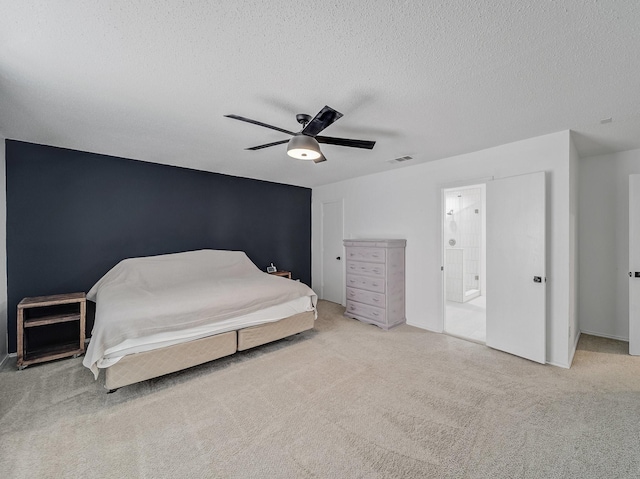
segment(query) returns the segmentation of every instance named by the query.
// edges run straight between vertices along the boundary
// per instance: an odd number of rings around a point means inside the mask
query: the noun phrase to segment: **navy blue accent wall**
[[[289,270],[304,283],[311,285],[311,189],[304,188],[34,144],[6,140],[8,318],[9,352],[16,352],[16,304],[24,297],[89,290],[102,275],[124,258],[162,254],[207,248],[245,251],[254,263],[263,270],[272,262],[280,269]]]

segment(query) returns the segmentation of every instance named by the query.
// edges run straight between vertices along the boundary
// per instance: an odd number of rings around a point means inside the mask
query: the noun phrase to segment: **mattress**
[[[103,276],[87,294],[87,299],[96,301],[96,317],[91,339],[83,363],[98,377],[99,369],[115,364],[126,355],[174,345],[178,343],[272,321],[307,311],[315,311],[317,297],[311,289],[302,283],[264,273],[253,264],[243,251],[200,250],[188,252],[123,260]]]
[[[310,297],[302,297],[294,300],[258,311],[214,323],[178,331],[171,331],[138,338],[128,339],[113,347],[107,349],[97,364],[98,368],[107,368],[121,360],[124,356],[162,348],[226,332],[277,321],[304,312],[316,311]]]

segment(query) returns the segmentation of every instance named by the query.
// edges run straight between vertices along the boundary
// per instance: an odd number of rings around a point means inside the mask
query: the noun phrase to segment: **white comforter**
[[[87,298],[96,302],[96,317],[91,339],[83,363],[98,376],[98,363],[109,349],[127,340],[207,325],[292,301],[301,297],[309,297],[314,308],[317,301],[315,293],[306,284],[262,273],[242,251],[201,250],[167,255],[127,259],[120,262],[100,279],[88,293]]]

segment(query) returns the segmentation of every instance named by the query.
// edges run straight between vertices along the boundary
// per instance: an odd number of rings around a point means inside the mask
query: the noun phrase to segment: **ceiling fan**
[[[261,122],[236,115],[223,115],[226,117],[250,123],[291,135],[292,138],[248,148],[246,150],[257,150],[286,143],[288,143],[287,154],[293,158],[305,160],[313,160],[316,164],[327,160],[319,149],[319,143],[367,149],[372,149],[376,141],[359,140],[322,136],[317,135],[344,115],[343,114],[326,105],[315,117],[305,114],[296,114],[296,120],[303,126],[300,132],[294,132]]]

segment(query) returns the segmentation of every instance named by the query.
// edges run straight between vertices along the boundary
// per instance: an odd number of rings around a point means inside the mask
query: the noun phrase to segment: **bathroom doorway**
[[[486,217],[485,213],[486,203],[486,184],[476,184],[460,187],[443,189],[443,212],[444,306],[444,332],[457,337],[481,343],[486,343]]]

